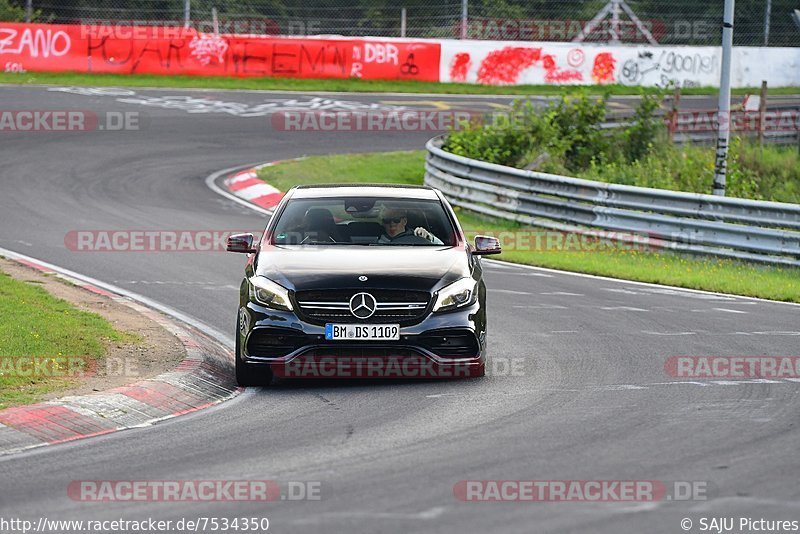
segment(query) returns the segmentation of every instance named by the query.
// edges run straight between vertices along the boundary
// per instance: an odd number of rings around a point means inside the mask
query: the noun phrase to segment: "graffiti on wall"
[[[203,35],[194,37],[189,43],[189,47],[191,50],[191,55],[201,64],[207,66],[214,60],[219,63],[223,63],[225,54],[228,49],[228,44],[226,40],[216,35]]]
[[[27,56],[33,58],[45,58],[65,56],[71,49],[71,38],[67,32],[48,28],[34,28],[0,27],[0,55],[19,56]]]
[[[620,82],[627,85],[647,85],[691,87],[712,84],[714,80],[719,78],[719,71],[720,65],[718,56],[714,53],[688,52],[664,49],[647,49],[638,52],[636,56],[625,61],[622,66],[620,73]]]
[[[546,42],[529,43],[526,47],[520,44],[485,41],[458,41],[450,39],[442,41],[442,58],[441,81],[492,84],[572,84],[595,85],[618,83],[625,85],[698,87],[719,85],[721,57],[719,49],[714,47],[605,45]],[[738,54],[743,57],[742,61],[734,63],[734,85],[760,85],[763,73],[756,73],[757,66],[744,58],[755,51],[781,59],[783,64],[800,66],[800,49],[744,49],[734,49],[734,57]],[[794,83],[800,83],[800,77],[795,70]]]
[[[448,81],[487,84],[576,84],[595,85],[617,83],[628,85],[661,86],[677,85],[683,87],[716,85],[719,81],[720,63],[719,51],[711,47],[659,47],[620,45],[577,45],[573,43],[543,42],[522,46],[515,44],[480,41],[466,41],[444,40],[442,44],[442,81]]]
[[[130,74],[136,73],[194,75],[257,76],[275,76],[317,78],[401,79],[439,82],[440,45],[436,42],[399,41],[395,42],[373,39],[305,39],[247,35],[221,35],[200,33],[190,28],[169,32],[157,27],[138,27],[121,32],[112,27],[98,26],[1,23],[0,28],[0,65],[7,64],[6,71],[64,71]]]
[[[719,49],[715,47],[580,44],[565,42],[510,42],[434,39],[427,40],[360,38],[284,38],[264,35],[214,34],[198,32],[192,28],[126,27],[0,23],[0,68],[9,73],[74,71],[125,74],[133,73],[220,76],[389,79],[507,85],[517,84],[594,85],[615,83],[642,86],[718,86],[721,62]],[[734,87],[756,87],[765,79],[774,87],[800,85],[800,48],[733,47],[732,83]]]
[[[597,84],[612,83],[616,80],[614,70],[616,62],[612,54],[605,52],[597,52],[587,64],[586,53],[580,48],[573,48],[565,53],[561,50],[550,51],[543,47],[530,47],[506,46],[484,53],[478,62],[469,52],[457,52],[449,62],[449,77],[451,81],[476,83],[494,85],[507,85],[523,83],[538,83],[555,84],[580,83],[590,80]]]

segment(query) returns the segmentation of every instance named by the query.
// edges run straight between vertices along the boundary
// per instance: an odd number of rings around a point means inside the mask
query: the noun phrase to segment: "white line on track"
[[[513,305],[512,308],[533,309],[568,309],[568,307],[559,305],[538,304],[536,305]]]
[[[332,518],[349,519],[362,519],[369,518],[386,519],[409,520],[423,520],[427,521],[435,519],[441,516],[447,510],[443,507],[434,507],[429,509],[416,512],[390,512],[368,511],[346,511],[324,513],[307,515],[300,519],[291,520],[290,523],[295,524],[323,524],[328,527]]]
[[[489,273],[501,273],[505,275],[514,275],[521,276],[534,277],[553,278],[553,275],[543,273],[529,272],[518,272],[511,268],[496,269],[496,266],[492,265],[491,269],[485,269]]]
[[[800,378],[782,378],[780,379],[753,379],[731,380],[678,380],[637,384],[599,384],[595,385],[589,384],[578,387],[553,387],[533,388],[534,391],[557,393],[575,393],[579,392],[592,393],[622,392],[627,391],[642,391],[665,386],[688,386],[708,388],[756,385],[762,384],[792,386],[800,382]],[[425,395],[424,397],[434,399],[445,398],[470,399],[475,400],[485,397],[490,397],[495,394],[476,394],[469,392],[459,392],[457,393],[446,393]],[[530,392],[521,392],[510,395],[513,396],[523,395]]]
[[[499,289],[490,289],[489,292],[494,293],[498,293],[513,294],[518,295],[529,296],[533,295],[532,293],[528,292],[515,290]]]
[[[790,331],[757,331],[755,332],[751,332],[751,334],[756,335],[763,335],[776,336],[780,335],[785,336],[800,336],[800,332]]]
[[[667,285],[662,285],[646,282],[632,281],[590,274],[572,272],[521,264],[513,264],[515,268],[533,270],[539,272],[553,273],[558,275],[579,277],[618,283],[621,284],[658,289],[670,289],[675,290],[677,295],[689,296],[685,294],[705,295],[714,296],[726,299],[740,300],[743,299],[756,302],[800,307],[800,303],[778,301],[747,296],[726,294]],[[498,260],[484,259],[483,261],[493,265],[502,264],[509,265],[509,263]]]
[[[599,288],[602,290],[632,295],[640,295],[641,293],[631,290],[619,288]]]
[[[695,335],[697,332],[657,332],[651,331],[641,330],[642,333],[650,335],[665,336],[676,336]]]

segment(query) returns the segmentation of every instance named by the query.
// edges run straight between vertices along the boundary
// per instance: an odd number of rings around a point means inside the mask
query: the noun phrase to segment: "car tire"
[[[241,327],[240,320],[237,314],[237,323],[235,339],[235,376],[237,384],[242,387],[268,386],[272,379],[272,373],[268,366],[264,365],[248,365],[242,360],[241,353]]]

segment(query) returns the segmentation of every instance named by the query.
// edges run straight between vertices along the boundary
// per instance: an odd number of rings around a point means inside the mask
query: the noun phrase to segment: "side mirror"
[[[241,234],[232,234],[227,239],[227,252],[248,253],[252,253],[256,252],[255,248],[253,247],[254,235],[250,233],[245,233]]]
[[[487,255],[498,254],[502,252],[499,240],[495,237],[479,235],[475,237],[475,249],[472,254],[479,255]]]

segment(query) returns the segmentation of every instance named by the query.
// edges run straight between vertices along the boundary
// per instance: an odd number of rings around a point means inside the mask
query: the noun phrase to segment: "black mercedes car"
[[[243,386],[268,384],[273,376],[304,378],[426,378],[484,376],[486,337],[486,292],[479,256],[501,252],[498,239],[477,235],[474,245],[467,242],[451,206],[439,191],[431,188],[393,185],[333,185],[329,186],[297,186],[288,191],[273,213],[259,242],[250,233],[229,236],[227,250],[248,254],[237,319],[235,368],[238,383]]]

